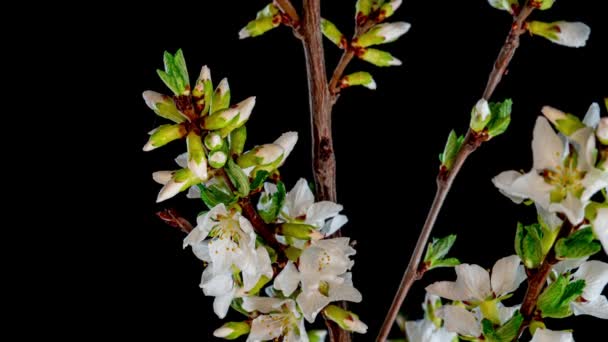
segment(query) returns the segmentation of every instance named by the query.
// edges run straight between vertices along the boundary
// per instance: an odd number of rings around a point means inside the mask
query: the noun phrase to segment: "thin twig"
[[[355,56],[355,50],[348,43],[332,75],[332,77],[329,83],[329,90],[333,97],[332,101],[335,102],[335,101],[340,90],[340,86],[339,83],[343,76],[345,69]],[[373,26],[376,24],[373,20],[368,19],[361,25],[356,25],[355,32],[352,40],[356,39],[360,35],[366,32]]]
[[[426,245],[430,237],[433,227],[447,195],[450,190],[454,180],[468,156],[476,150],[488,137],[476,134],[469,129],[465,137],[463,144],[456,157],[453,168],[448,171],[440,172],[437,178],[437,187],[436,194],[410,260],[406,269],[399,288],[394,298],[377,338],[379,342],[386,340],[402,304],[412,285],[418,278],[419,265]],[[498,56],[488,80],[483,96],[486,100],[490,98],[508,66],[519,44],[519,38],[525,31],[525,21],[535,8],[526,3],[514,20],[508,36]]]
[[[290,0],[274,0],[274,4],[279,8],[281,12],[285,14],[289,20],[289,25],[293,27],[296,31],[300,25],[300,19],[298,14],[295,8],[292,4]]]
[[[179,214],[176,210],[172,208],[167,208],[169,209],[164,209],[156,213],[159,218],[168,225],[172,227],[180,229],[183,232],[187,234],[193,230],[193,225],[186,219]]]

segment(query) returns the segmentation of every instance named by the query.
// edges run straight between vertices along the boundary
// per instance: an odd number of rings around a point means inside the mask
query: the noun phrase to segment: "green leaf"
[[[564,318],[570,316],[572,312],[570,307],[570,303],[581,295],[585,287],[585,281],[581,279],[570,283],[566,277],[561,274],[556,280],[547,287],[539,297],[537,302],[537,306],[540,311],[543,318]]]
[[[284,185],[280,180],[277,184],[277,191],[271,195],[266,193],[261,196],[258,205],[258,212],[261,218],[268,224],[273,223],[276,219],[283,205],[285,200],[286,190]]]
[[[528,226],[518,223],[515,241],[515,250],[517,254],[522,260],[525,266],[529,269],[533,269],[538,267],[544,258],[542,243],[543,232],[540,224],[533,224]]]
[[[560,259],[577,259],[590,256],[600,251],[602,247],[598,241],[594,241],[594,235],[591,227],[585,228],[577,231],[568,237],[559,239],[556,244],[555,247],[556,256]]]
[[[186,65],[182,50],[180,48],[173,56],[169,52],[165,51],[163,57],[165,71],[157,70],[157,72],[165,84],[173,91],[175,95],[189,95],[190,91],[189,79]]]
[[[456,258],[449,258],[440,260],[437,261],[433,261],[429,269],[439,268],[444,267],[453,267],[459,265],[460,265],[461,262]]]
[[[458,136],[453,129],[449,134],[443,153],[441,153],[439,158],[442,166],[444,166],[447,170],[451,170],[456,157],[459,151],[464,140],[464,136]]]
[[[343,49],[347,46],[347,42],[346,38],[334,24],[330,21],[324,18],[321,18],[321,27],[323,35],[333,43],[340,48]]]
[[[270,174],[268,171],[262,170],[255,174],[255,177],[251,183],[250,187],[252,190],[256,190],[262,186],[264,181],[267,179]]]
[[[250,313],[247,311],[242,307],[243,299],[241,298],[235,298],[231,303],[231,308],[240,313],[248,317],[250,316]]]
[[[225,170],[229,177],[231,182],[235,187],[239,196],[244,197],[248,196],[250,191],[249,181],[248,178],[239,166],[234,162],[232,158],[228,158],[225,168]]]
[[[524,319],[520,312],[516,311],[511,319],[510,319],[503,325],[497,328],[495,328],[493,323],[487,319],[482,320],[482,328],[483,334],[487,341],[492,342],[510,342],[515,340],[519,332],[519,330]]]
[[[216,184],[208,186],[208,187],[201,183],[198,186],[201,192],[201,198],[208,208],[211,209],[217,205],[221,203],[227,206],[234,204],[236,202],[237,198],[231,194],[221,189],[219,185]]]
[[[488,123],[486,127],[488,131],[488,135],[492,138],[504,133],[507,129],[511,121],[512,103],[513,103],[511,99],[507,99],[502,102],[493,102],[489,104],[492,115],[490,122]]]
[[[454,244],[456,239],[456,235],[450,235],[440,239],[435,239],[428,245],[426,254],[424,260],[425,264],[427,264],[429,269],[441,267],[450,267],[455,266],[460,264],[459,259],[453,258],[443,259],[447,254]]]

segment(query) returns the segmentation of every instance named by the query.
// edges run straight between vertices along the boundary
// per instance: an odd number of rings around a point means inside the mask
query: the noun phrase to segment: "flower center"
[[[565,199],[569,192],[573,196],[580,198],[584,190],[584,186],[582,184],[582,180],[585,176],[586,172],[577,169],[578,159],[578,155],[571,145],[571,152],[565,159],[562,165],[557,166],[554,170],[544,169],[541,174],[543,177],[546,183],[553,185],[554,187],[550,194],[550,199],[552,203],[560,202]]]

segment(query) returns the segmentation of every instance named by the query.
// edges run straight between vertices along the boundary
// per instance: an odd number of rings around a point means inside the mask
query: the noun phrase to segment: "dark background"
[[[233,103],[254,94],[258,101],[250,120],[248,147],[272,141],[287,129],[300,132],[299,143],[281,171],[289,189],[301,176],[311,180],[308,100],[302,46],[284,26],[257,38],[238,41],[238,32],[267,1],[216,2],[200,1],[197,5],[173,3],[165,8],[140,7],[136,13],[120,12],[129,30],[120,37],[129,45],[118,54],[133,63],[123,82],[131,126],[129,146],[122,148],[134,163],[128,170],[137,181],[133,197],[123,198],[127,207],[118,209],[137,211],[137,225],[113,227],[128,244],[128,254],[118,256],[120,276],[111,281],[114,313],[103,321],[108,331],[120,326],[123,336],[153,337],[168,334],[176,341],[191,337],[201,341],[213,339],[211,332],[221,324],[212,311],[212,298],[205,297],[198,286],[203,267],[190,251],[181,249],[183,234],[161,223],[153,214],[163,207],[175,207],[192,220],[203,207],[202,202],[178,198],[159,204],[154,203],[159,186],[150,179],[153,171],[174,168],[173,158],[186,149],[180,142],[149,153],[140,152],[150,130],[164,122],[145,106],[140,94],[147,89],[169,93],[154,71],[162,66],[162,52],[183,48],[193,82],[203,64],[209,65],[215,85],[224,77],[229,78]],[[390,52],[405,63],[399,67],[379,68],[355,59],[346,72],[371,71],[378,85],[377,91],[355,88],[345,90],[334,109],[334,132],[338,171],[338,197],[350,221],[342,232],[358,242],[353,272],[355,285],[363,294],[364,302],[350,306],[369,325],[369,334],[355,337],[358,341],[373,341],[390,303],[434,195],[439,153],[451,128],[463,134],[468,124],[470,110],[483,91],[490,70],[512,22],[508,13],[492,9],[484,0],[467,1],[406,1],[390,21],[408,21],[413,28],[397,42],[379,47]],[[514,99],[513,121],[507,133],[487,144],[470,158],[456,181],[438,221],[433,236],[457,233],[459,237],[451,254],[468,263],[477,263],[489,269],[498,258],[512,254],[516,221],[534,222],[534,208],[514,204],[495,190],[490,179],[503,170],[531,168],[530,144],[533,124],[545,103],[582,116],[593,101],[600,102],[608,93],[606,83],[606,19],[599,1],[558,1],[552,10],[533,13],[533,19],[583,21],[593,28],[586,48],[574,49],[555,45],[540,37],[522,36],[522,43],[502,83],[497,88],[493,100]],[[440,279],[454,280],[452,269],[432,271],[413,287],[403,309],[413,320],[420,317],[425,285]],[[345,34],[351,35],[355,1],[324,1],[322,15],[337,24]],[[547,323],[550,329],[574,328],[577,341],[589,340],[583,336],[602,323],[596,318],[580,317]],[[330,75],[341,52],[326,41],[326,60]],[[524,285],[515,297],[522,300]]]

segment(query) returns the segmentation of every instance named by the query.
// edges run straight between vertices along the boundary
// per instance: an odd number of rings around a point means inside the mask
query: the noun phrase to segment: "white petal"
[[[438,316],[445,320],[445,326],[448,331],[471,337],[479,337],[481,334],[481,328],[479,323],[473,314],[462,307],[450,305],[444,305],[438,311]]]
[[[312,225],[316,226],[318,228],[322,228],[326,220],[335,216],[343,209],[343,206],[330,201],[320,201],[312,204],[308,209],[306,213],[306,223]]]
[[[277,140],[275,140],[274,144],[280,145],[284,151],[283,158],[279,165],[280,166],[283,164],[291,153],[297,142],[298,138],[298,132],[286,132],[281,135]]]
[[[565,214],[570,222],[576,225],[583,221],[584,217],[584,206],[585,206],[581,200],[570,193],[569,192],[562,201],[558,203],[551,203],[549,206],[549,211],[554,212],[561,212]]]
[[[439,296],[447,299],[461,301],[468,300],[469,298],[468,293],[464,292],[460,287],[456,286],[456,282],[446,281],[439,281],[441,282],[436,282],[426,287],[426,291],[431,294]]]
[[[249,312],[258,311],[264,313],[268,313],[273,312],[280,311],[281,306],[288,301],[292,301],[289,299],[282,299],[267,297],[257,297],[242,297],[243,301],[242,305],[243,309]]]
[[[338,214],[332,219],[326,222],[321,231],[325,236],[329,236],[333,234],[337,231],[344,225],[348,222],[348,218],[344,215]]]
[[[166,184],[172,179],[174,172],[172,171],[157,171],[152,174],[152,176],[153,180],[159,184],[165,185]]]
[[[176,181],[172,179],[167,183],[165,184],[158,194],[156,202],[159,203],[171,198],[178,194],[184,184],[180,182],[176,182]]]
[[[392,42],[398,39],[399,37],[408,32],[411,27],[411,24],[404,22],[394,22],[392,23],[386,23],[377,25],[376,27],[378,30],[376,34],[379,36],[384,37],[385,40],[384,43]]]
[[[230,273],[222,273],[218,274],[214,272],[212,267],[208,266],[203,273],[201,282],[200,286],[206,296],[221,296],[232,291],[234,286],[234,282]]]
[[[235,291],[233,288],[233,290],[226,294],[221,296],[217,296],[214,301],[213,305],[214,311],[219,318],[221,319],[225,318],[231,303],[234,298],[234,295]]]
[[[198,186],[191,186],[188,190],[186,197],[192,199],[200,199],[201,197],[201,192]]]
[[[175,158],[175,162],[182,168],[187,168],[188,166],[188,153],[186,152],[179,155],[179,156]]]
[[[247,342],[251,342],[273,340],[281,336],[283,332],[284,325],[282,320],[283,316],[281,315],[262,315],[255,318],[252,322],[251,330],[248,337]]]
[[[608,208],[601,208],[597,210],[597,215],[593,223],[593,230],[595,235],[600,242],[603,246],[605,253],[608,254]]]
[[[525,198],[529,198],[531,199],[540,206],[544,208],[549,208],[550,202],[550,192],[553,188],[553,186],[545,182],[544,178],[538,174],[534,169],[532,171],[516,179],[512,184],[510,188],[504,190],[505,193],[513,197]]]
[[[512,195],[510,191],[512,185],[515,180],[522,176],[521,172],[513,171],[506,171],[501,173],[492,179],[493,184],[498,188],[500,192],[509,198],[514,202],[518,204],[524,201],[527,197],[521,197],[517,195]]]
[[[330,284],[329,291],[329,296],[332,302],[335,301],[346,301],[358,303],[362,301],[362,296],[360,292],[350,284]]]
[[[531,341],[529,342],[574,342],[573,336],[571,332],[561,331],[554,331],[540,328],[536,330],[536,331]]]
[[[553,169],[560,165],[563,157],[563,144],[561,140],[549,123],[544,117],[538,117],[534,128],[532,146],[534,158],[533,169],[538,170],[549,169]]]
[[[583,257],[585,258],[575,259],[569,259],[559,262],[553,267],[553,271],[558,275],[561,275],[574,269],[577,268],[584,263],[585,263],[588,258],[589,257]]]
[[[191,245],[193,253],[194,253],[196,257],[203,261],[207,262],[211,262],[210,254],[209,253],[208,242],[204,241],[201,242],[196,244]]]
[[[557,40],[552,39],[552,41],[565,46],[572,47],[581,47],[585,46],[588,39],[591,31],[590,27],[585,24],[581,22],[571,22],[559,21],[561,22],[554,23],[559,27],[560,31],[557,35],[558,36]]]
[[[308,290],[303,292],[298,295],[296,300],[304,315],[304,316],[309,323],[313,323],[318,313],[327,305],[331,302],[330,298],[323,295],[317,290],[308,291]]]
[[[407,340],[410,342],[425,342],[429,341],[433,333],[435,327],[433,323],[425,319],[414,321],[407,321],[405,327],[406,327],[405,332],[406,330]]]
[[[581,200],[587,201],[595,194],[602,189],[608,186],[608,172],[594,168],[589,170],[583,179],[581,184],[586,188],[581,197]]]
[[[592,128],[596,128],[599,123],[600,119],[600,107],[598,103],[592,103],[587,112],[583,120],[583,124],[587,126]]]
[[[510,307],[505,307],[500,301],[497,305],[499,314],[499,318],[501,323],[502,324],[506,323],[509,319],[511,319],[513,315],[516,311],[520,309],[521,305],[517,305]]]
[[[573,313],[577,316],[580,315],[590,315],[602,319],[608,319],[608,301],[605,296],[601,295],[592,301],[585,302],[581,302],[573,301],[571,305]]]
[[[247,291],[251,290],[259,281],[261,276],[265,276],[269,279],[272,279],[273,272],[270,258],[268,252],[265,247],[259,246],[252,258],[254,258],[252,267],[242,272],[243,280],[243,289]]]
[[[194,228],[196,229],[191,230],[183,241],[183,248],[185,248],[190,245],[191,246],[195,246],[200,244],[207,236],[209,232]]]
[[[583,263],[573,275],[574,279],[584,279],[586,284],[582,297],[591,302],[601,295],[602,291],[608,282],[608,264],[597,260],[594,260]]]
[[[497,297],[500,297],[504,295],[515,291],[526,278],[524,267],[521,263],[521,259],[517,255],[514,255],[500,259],[496,262],[492,270],[491,281],[492,288]]]
[[[535,205],[539,219],[553,232],[554,232],[562,226],[563,222],[558,216],[558,215],[545,209],[537,204]]]
[[[292,219],[301,216],[305,215],[308,209],[314,202],[314,196],[308,185],[307,181],[302,177],[291,190],[286,196],[284,208],[286,212]]]
[[[297,288],[300,282],[300,276],[299,272],[296,268],[292,261],[289,261],[281,272],[277,276],[274,281],[274,288],[282,291],[285,296],[290,296]]]
[[[481,267],[477,265],[466,264],[462,264],[455,267],[455,270],[457,275],[456,286],[460,287],[465,294],[469,297],[469,299],[481,301],[486,299],[492,294],[489,273]]]

